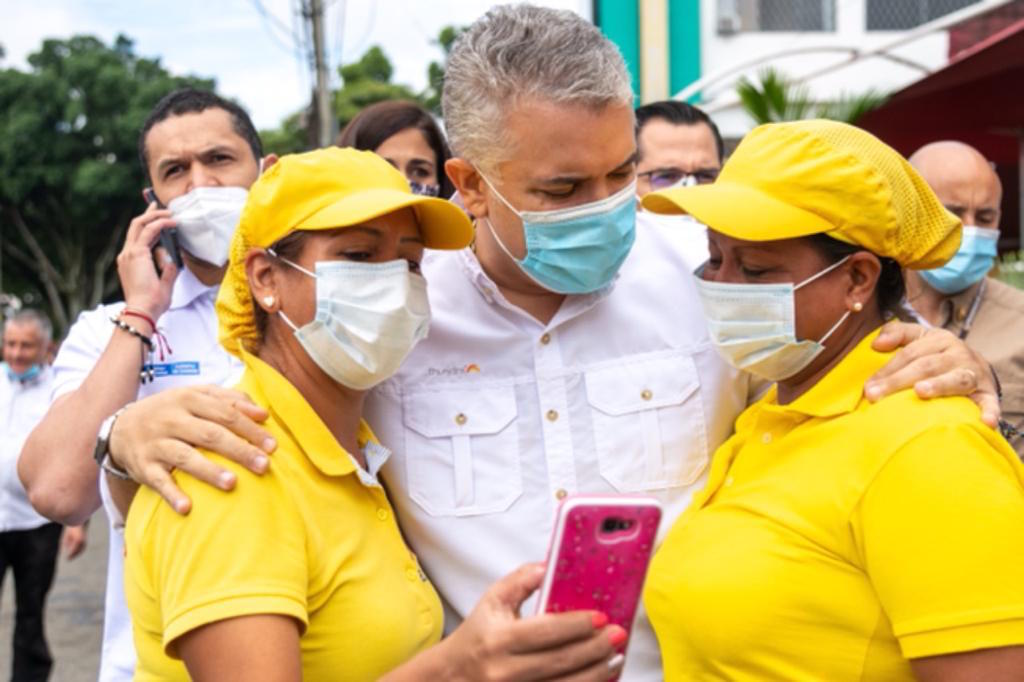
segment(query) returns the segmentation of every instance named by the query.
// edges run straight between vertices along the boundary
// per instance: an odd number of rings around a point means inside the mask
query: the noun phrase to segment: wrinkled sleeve
[[[952,424],[927,430],[896,451],[871,483],[850,518],[863,563],[906,658],[913,658],[1024,643],[1024,493],[1020,463],[999,436],[981,425]]]

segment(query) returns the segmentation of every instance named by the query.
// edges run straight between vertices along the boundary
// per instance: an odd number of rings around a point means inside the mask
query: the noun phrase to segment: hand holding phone
[[[180,250],[177,234],[177,229],[173,227],[169,227],[160,231],[158,243],[154,245],[153,249],[154,261],[159,271],[162,270],[160,266],[160,262],[156,255],[156,249],[161,246],[170,257],[180,272],[184,265]],[[156,196],[152,188],[147,188],[143,190],[143,194],[146,201],[151,204],[156,203],[159,208],[165,208]]]
[[[548,555],[547,568],[538,603],[538,614],[593,609],[607,614],[610,622],[630,631],[635,617],[662,513],[660,504],[655,499],[639,496],[576,496],[567,498],[560,507]]]

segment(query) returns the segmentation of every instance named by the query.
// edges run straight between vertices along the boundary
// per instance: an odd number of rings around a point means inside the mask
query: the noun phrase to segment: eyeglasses
[[[440,185],[424,184],[413,181],[408,182],[412,193],[419,195],[431,197],[438,197],[440,193]]]
[[[659,190],[679,186],[687,186],[711,184],[716,180],[719,174],[719,169],[710,168],[700,169],[692,172],[688,172],[678,168],[663,168],[637,173],[640,177],[647,176],[653,190]]]

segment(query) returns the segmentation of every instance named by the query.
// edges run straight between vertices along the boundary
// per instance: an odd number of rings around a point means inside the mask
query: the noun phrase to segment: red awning
[[[1002,248],[1021,249],[1024,230],[1021,208],[1021,179],[1020,156],[1024,147],[1024,20],[1020,20],[993,36],[954,56],[947,66],[894,94],[885,104],[861,118],[857,124],[870,131],[905,155],[909,155],[925,144],[940,140],[956,140],[972,145],[994,164],[1003,186]]]
[[[1017,165],[1019,158],[1018,136],[1024,131],[1024,19],[953,57],[947,66],[894,94],[882,107],[865,115],[858,124],[882,138],[907,155],[926,143],[939,139],[958,139],[978,147],[990,159],[998,164]]]

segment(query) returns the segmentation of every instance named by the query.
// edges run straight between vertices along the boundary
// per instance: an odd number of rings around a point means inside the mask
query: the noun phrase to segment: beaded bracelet
[[[124,321],[116,317],[111,317],[110,321],[118,328],[141,340],[146,348],[152,353],[153,348],[153,340],[145,335]]]
[[[153,368],[150,363],[147,363],[147,355],[152,353],[153,349],[153,342],[151,338],[146,336],[130,325],[117,317],[111,317],[110,320],[117,328],[135,337],[142,341],[142,351],[140,375],[140,383],[145,384],[153,381],[155,377]]]
[[[143,312],[127,306],[121,312],[121,316],[128,316],[137,317],[147,322],[153,331],[152,338],[155,339],[160,361],[164,361],[166,355],[173,354],[173,351],[169,344],[166,337],[159,329],[154,319]]]

